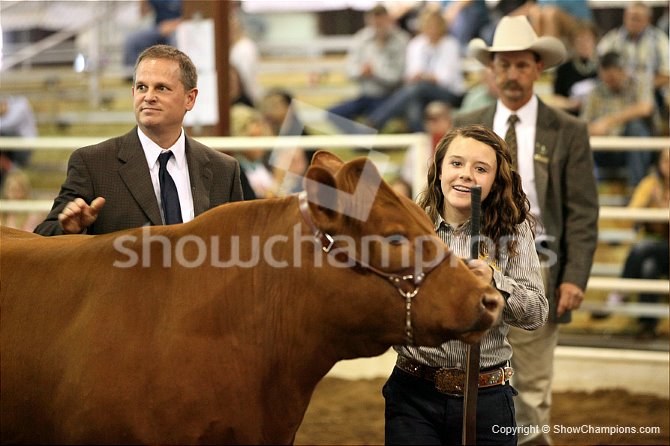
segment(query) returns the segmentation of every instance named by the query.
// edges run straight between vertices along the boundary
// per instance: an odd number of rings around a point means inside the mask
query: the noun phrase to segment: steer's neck
[[[239,235],[239,257],[247,262],[257,253],[254,266],[237,265],[226,268],[212,267],[206,276],[225,278],[205,311],[216,316],[211,321],[211,337],[227,340],[221,344],[239,369],[237,385],[261,389],[262,398],[270,402],[263,414],[251,414],[249,420],[264,419],[263,424],[282,427],[283,431],[270,433],[272,439],[290,437],[299,426],[316,384],[341,359],[382,354],[391,344],[403,342],[404,313],[402,300],[390,283],[378,276],[332,265],[330,255],[323,252],[302,220],[295,197],[239,205],[219,214],[217,230],[221,237],[221,250],[226,247],[228,237]],[[192,321],[200,333],[206,329],[201,325],[206,318],[199,316]],[[287,394],[294,403],[286,406]],[[222,261],[231,257],[221,253]],[[255,247],[252,236],[257,236]]]

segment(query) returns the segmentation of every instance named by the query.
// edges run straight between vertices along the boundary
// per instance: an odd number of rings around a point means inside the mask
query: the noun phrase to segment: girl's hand
[[[478,277],[485,281],[487,283],[492,283],[493,279],[493,270],[488,263],[483,260],[479,259],[466,260],[466,264],[471,271]]]

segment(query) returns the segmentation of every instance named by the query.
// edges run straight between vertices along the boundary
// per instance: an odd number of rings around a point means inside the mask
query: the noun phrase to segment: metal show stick
[[[477,403],[480,361],[480,342],[467,345],[466,358],[466,372],[464,394],[463,425],[462,432],[462,443],[465,445],[472,445],[476,444],[476,409]],[[481,198],[481,186],[476,185],[471,188],[471,223],[470,258],[475,259],[479,258],[479,249]]]

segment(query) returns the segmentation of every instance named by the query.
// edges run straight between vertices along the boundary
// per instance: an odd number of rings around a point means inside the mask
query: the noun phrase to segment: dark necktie
[[[167,151],[160,154],[158,158],[159,164],[159,178],[161,193],[161,199],[163,210],[164,219],[166,225],[182,223],[181,211],[177,189],[175,183],[167,170],[167,164],[170,158],[174,154],[170,151]]]
[[[508,119],[508,128],[504,138],[508,146],[511,156],[513,169],[517,169],[517,139],[516,135],[515,126],[519,119],[517,115],[511,114]]]

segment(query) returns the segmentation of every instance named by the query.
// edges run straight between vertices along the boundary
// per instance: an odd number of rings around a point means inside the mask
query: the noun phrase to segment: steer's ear
[[[307,194],[310,210],[317,221],[321,217],[332,217],[338,208],[338,196],[335,178],[329,171],[322,167],[312,165],[306,172],[305,177],[304,188]]]
[[[313,155],[311,163],[312,166],[317,166],[322,167],[327,170],[333,175],[343,166],[344,162],[340,158],[333,154],[325,151],[319,150]]]

